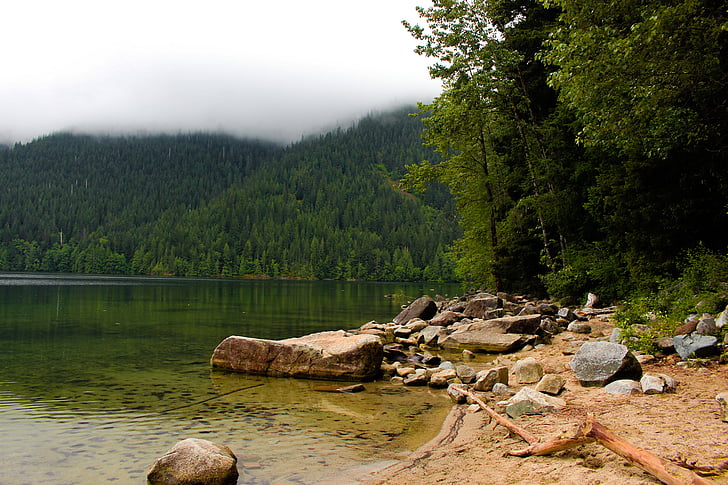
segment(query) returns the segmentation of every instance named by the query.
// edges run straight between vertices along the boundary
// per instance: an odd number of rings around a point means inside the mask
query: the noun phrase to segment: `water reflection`
[[[219,341],[233,334],[272,338],[296,336],[314,331],[353,327],[369,320],[385,321],[398,312],[398,304],[381,296],[401,291],[402,285],[352,284],[333,282],[276,282],[164,280],[152,278],[104,278],[0,274],[0,429],[4,430],[0,446],[2,484],[48,484],[145,483],[146,468],[177,441],[189,437],[205,438],[230,446],[239,457],[240,483],[347,483],[363,472],[360,467],[381,464],[433,437],[450,405],[441,391],[395,387],[380,383],[366,383],[367,392],[349,395],[316,392],[317,381],[254,378],[210,370],[208,359]],[[415,294],[422,290],[414,285],[406,291]]]

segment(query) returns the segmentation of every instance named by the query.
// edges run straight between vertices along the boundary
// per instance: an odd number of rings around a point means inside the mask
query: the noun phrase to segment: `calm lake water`
[[[383,295],[457,294],[457,285],[242,280],[238,281],[0,273],[0,484],[144,484],[147,467],[179,440],[196,436],[227,445],[238,455],[239,484],[273,484],[354,483],[368,472],[397,459],[434,436],[451,406],[443,391],[399,387],[380,382],[366,384],[367,392],[351,395],[316,392],[321,381],[262,378],[210,370],[209,359],[215,346],[229,334],[278,339],[320,331],[353,328],[372,320],[390,322],[403,302]]]

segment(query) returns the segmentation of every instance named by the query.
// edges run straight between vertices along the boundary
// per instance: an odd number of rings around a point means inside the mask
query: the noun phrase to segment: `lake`
[[[451,405],[444,392],[391,385],[385,382],[366,383],[367,392],[355,394],[334,394],[314,391],[321,381],[255,377],[212,370],[208,361],[215,346],[229,334],[274,339],[299,336],[318,331],[355,328],[369,321],[390,322],[405,301],[426,294],[455,295],[459,290],[458,285],[270,280],[215,280],[0,273],[0,466],[2,484],[144,484],[147,467],[182,438],[198,437],[229,446],[238,457],[239,484],[269,484],[356,483],[362,476],[400,458],[436,435]]]

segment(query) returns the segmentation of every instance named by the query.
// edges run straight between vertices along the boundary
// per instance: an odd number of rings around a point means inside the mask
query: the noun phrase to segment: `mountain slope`
[[[431,155],[420,142],[421,124],[408,116],[405,110],[364,118],[349,129],[341,129],[285,147],[209,134],[121,138],[56,135],[0,152],[0,177],[10,181],[0,192],[0,269],[191,275],[212,276],[264,275],[313,278],[402,279],[451,279],[453,270],[444,251],[457,235],[456,222],[447,216],[451,200],[440,191],[432,191],[434,208],[398,190],[391,179],[400,177],[404,166]]]

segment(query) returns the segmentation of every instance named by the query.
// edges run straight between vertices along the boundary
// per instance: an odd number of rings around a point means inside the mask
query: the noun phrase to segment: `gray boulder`
[[[214,351],[211,360],[211,366],[237,372],[258,375],[358,381],[371,380],[375,378],[380,368],[383,356],[383,346],[377,337],[365,334],[353,335],[341,330],[311,334],[303,337],[276,341],[235,336],[229,337],[221,342]]]
[[[571,361],[570,366],[582,386],[602,386],[619,379],[630,379],[637,380],[643,375],[641,366],[633,354],[624,345],[602,341],[583,343]]]
[[[157,459],[151,466],[147,474],[148,483],[152,485],[235,485],[238,479],[237,459],[229,448],[206,440],[190,438],[180,441],[175,445],[163,456]]]
[[[673,337],[673,344],[676,351],[682,359],[686,359],[694,357],[704,357],[714,355],[718,353],[717,338],[714,336],[701,335],[694,331],[693,333],[685,335],[680,335]]]
[[[418,318],[424,320],[428,320],[435,316],[437,312],[437,306],[435,301],[431,298],[427,296],[424,296],[417,299],[406,308],[399,313],[394,319],[394,323],[404,325],[414,318]]]

